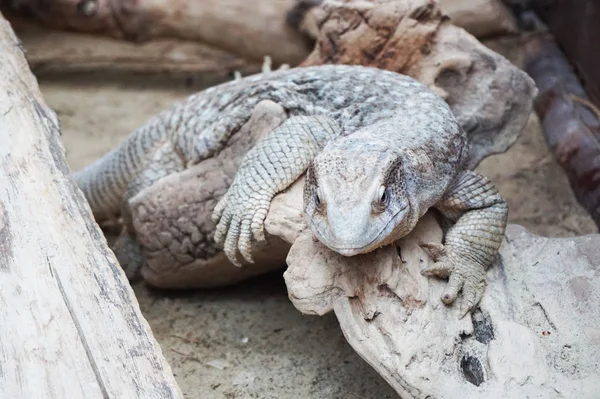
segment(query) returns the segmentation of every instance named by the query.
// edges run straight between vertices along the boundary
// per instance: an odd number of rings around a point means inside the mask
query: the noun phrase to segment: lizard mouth
[[[349,257],[370,252],[364,250],[371,244],[368,244],[360,248],[336,248],[330,247],[330,249],[339,254],[344,256]]]
[[[330,244],[329,240],[325,239],[325,235],[320,231],[319,227],[312,224],[315,228],[313,231],[317,237],[317,239],[331,250],[344,256],[349,257],[370,252],[380,247],[372,244],[383,241],[390,233],[394,229],[389,227],[392,225],[398,225],[398,220],[402,218],[404,211],[409,207],[404,207],[396,212],[379,232],[369,241],[364,245],[353,247],[343,246],[345,247],[338,247]]]

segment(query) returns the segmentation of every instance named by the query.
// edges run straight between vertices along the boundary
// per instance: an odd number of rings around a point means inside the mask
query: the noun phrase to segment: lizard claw
[[[270,205],[270,201],[264,201],[261,205],[260,210],[256,212],[250,223],[250,229],[255,240],[260,243],[266,242],[264,231],[264,221],[266,218],[268,209]]]
[[[242,264],[237,258],[237,250],[248,263],[253,263],[251,238],[253,237],[259,242],[264,241],[264,223],[271,200],[247,195],[239,186],[238,182],[234,181],[224,197],[218,202],[213,211],[212,219],[217,224],[214,239],[217,244],[222,244],[225,253],[232,264],[241,268]]]
[[[445,278],[450,277],[445,290],[441,296],[441,300],[448,305],[452,304],[458,297],[458,293],[462,290],[462,298],[459,310],[459,317],[461,319],[479,303],[482,297],[486,286],[485,279],[485,268],[478,263],[470,259],[446,252],[445,248],[439,244],[420,244],[431,256],[435,263],[422,270],[421,274],[427,276],[435,276]]]

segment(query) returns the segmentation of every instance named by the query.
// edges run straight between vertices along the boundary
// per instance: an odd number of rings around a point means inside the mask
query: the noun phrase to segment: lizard
[[[466,168],[469,142],[447,103],[430,89],[413,78],[391,71],[356,65],[321,65],[280,70],[254,75],[217,85],[190,96],[151,118],[108,154],[74,174],[74,179],[83,192],[97,221],[122,215],[126,226],[119,240],[132,258],[124,261],[143,262],[128,215],[128,200],[161,178],[188,168],[220,152],[251,115],[254,108],[262,101],[272,101],[284,107],[288,117],[245,154],[229,188],[214,208],[212,218],[216,226],[214,241],[221,246],[231,263],[241,266],[238,253],[248,262],[252,262],[253,242],[265,242],[264,223],[272,198],[306,173],[303,198],[306,221],[315,238],[330,249],[344,256],[364,254],[391,243],[407,235],[430,208],[436,208],[452,225],[445,233],[443,244],[422,243],[422,247],[434,261],[421,274],[449,279],[441,300],[448,305],[454,302],[462,290],[461,317],[478,304],[485,289],[485,272],[496,256],[503,238],[509,208],[490,180]]]

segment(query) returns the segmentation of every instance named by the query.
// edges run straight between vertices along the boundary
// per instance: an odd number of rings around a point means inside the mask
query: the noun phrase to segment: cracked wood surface
[[[441,242],[442,230],[431,212],[425,215],[411,234],[396,243],[362,256],[345,258],[331,251],[312,238],[301,216],[302,178],[291,189],[275,198],[267,217],[266,231],[293,243],[287,258],[288,267],[284,275],[290,300],[303,314],[322,315],[334,311],[345,337],[359,355],[380,373],[402,398],[512,398],[533,397],[556,398],[596,398],[600,388],[600,374],[597,361],[600,355],[600,335],[597,326],[600,321],[600,283],[598,266],[600,235],[596,234],[573,238],[556,239],[534,236],[518,225],[509,225],[498,259],[487,273],[488,284],[479,308],[460,320],[458,306],[445,306],[439,298],[446,285],[445,280],[424,277],[419,272],[432,262],[419,244],[423,242]]]
[[[308,55],[313,44],[297,30],[285,22],[289,15],[299,25],[305,25],[311,18],[312,8],[319,9],[320,0],[264,0],[258,1],[236,0],[196,0],[190,1],[150,0],[56,0],[43,2],[28,0],[14,1],[0,0],[0,7],[5,11],[24,16],[51,28],[105,35],[138,43],[161,38],[173,38],[196,41],[240,55],[250,60],[261,61],[264,56],[270,56],[276,64],[284,63],[296,65]],[[515,32],[516,26],[514,19],[501,0],[440,0],[441,6],[452,19],[454,23],[480,38]],[[386,0],[391,4],[404,2],[396,0]]]
[[[0,133],[2,137],[0,152],[0,301],[1,324],[0,329],[0,398],[182,398],[170,368],[139,309],[137,301],[121,269],[102,235],[82,194],[68,175],[57,117],[44,101],[35,79],[26,63],[20,43],[8,23],[0,16]]]

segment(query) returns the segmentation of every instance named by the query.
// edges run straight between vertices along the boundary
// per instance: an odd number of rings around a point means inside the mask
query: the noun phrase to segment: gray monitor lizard
[[[127,200],[164,176],[186,169],[218,153],[249,118],[258,102],[270,99],[285,108],[288,118],[246,153],[229,189],[214,209],[213,220],[217,225],[214,240],[219,243],[232,263],[239,265],[238,250],[246,261],[251,262],[252,241],[265,242],[264,221],[272,198],[307,171],[304,193],[304,210],[308,225],[316,238],[330,249],[346,256],[366,253],[395,241],[408,234],[428,209],[435,208],[454,224],[446,232],[443,245],[422,244],[436,263],[422,271],[424,275],[450,278],[441,300],[450,305],[462,289],[461,317],[478,304],[485,289],[485,271],[494,260],[503,239],[508,210],[506,203],[488,179],[466,168],[468,153],[467,138],[445,101],[414,79],[394,72],[362,66],[325,65],[275,71],[221,84],[191,96],[152,118],[106,156],[73,175],[84,193],[98,222],[120,213],[127,220]]]

